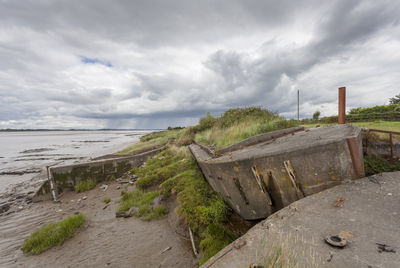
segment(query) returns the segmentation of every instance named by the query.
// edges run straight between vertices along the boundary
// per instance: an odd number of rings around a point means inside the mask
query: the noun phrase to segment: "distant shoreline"
[[[165,129],[0,129],[0,132],[27,132],[38,131],[36,132],[45,131],[154,131],[167,130]]]

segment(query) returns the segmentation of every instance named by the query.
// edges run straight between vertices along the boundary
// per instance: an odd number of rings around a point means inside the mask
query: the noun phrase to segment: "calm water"
[[[122,149],[128,145],[137,141],[143,135],[151,131],[34,131],[30,132],[0,132],[0,175],[0,192],[4,192],[10,185],[29,180],[38,175],[45,166],[57,163],[62,164],[67,164],[87,160],[91,158],[115,152]],[[8,174],[6,173],[25,173],[23,174]]]

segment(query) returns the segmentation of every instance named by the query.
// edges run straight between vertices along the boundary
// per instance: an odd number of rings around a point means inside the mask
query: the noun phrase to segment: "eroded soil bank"
[[[157,220],[146,222],[134,217],[128,218],[115,218],[121,190],[132,190],[134,186],[122,185],[117,182],[112,182],[105,192],[99,188],[101,184],[91,191],[78,194],[74,193],[67,193],[62,196],[59,203],[49,201],[38,203],[32,203],[20,210],[11,214],[0,216],[0,267],[190,267],[196,267],[196,261],[194,257],[188,240],[178,235],[170,225],[167,216]],[[31,233],[44,225],[64,218],[78,212],[83,213],[89,220],[83,229],[71,239],[67,241],[62,245],[51,249],[37,256],[25,256],[21,250],[21,246]],[[102,201],[106,198],[110,198],[111,202],[107,205]]]

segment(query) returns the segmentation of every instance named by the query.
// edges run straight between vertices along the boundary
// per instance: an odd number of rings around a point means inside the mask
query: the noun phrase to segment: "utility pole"
[[[299,105],[300,101],[299,88],[297,91],[297,119],[299,122]]]

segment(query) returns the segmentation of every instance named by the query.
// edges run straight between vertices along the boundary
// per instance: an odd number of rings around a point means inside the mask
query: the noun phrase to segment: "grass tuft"
[[[204,264],[206,261],[232,242],[238,237],[232,233],[225,228],[221,225],[213,223],[209,225],[203,235],[204,237],[200,244],[200,248],[204,249],[204,258],[200,261],[200,265]]]
[[[91,190],[92,189],[96,186],[96,181],[92,180],[87,180],[83,181],[80,181],[75,187],[75,192],[79,193]]]
[[[110,198],[106,198],[102,201],[107,204],[112,200]]]
[[[39,254],[57,245],[61,245],[65,241],[70,238],[76,233],[77,229],[83,225],[87,221],[83,214],[79,214],[74,216],[71,216],[61,221],[49,224],[45,226],[31,235],[29,239],[24,242],[22,249],[25,254],[32,254],[34,255]]]

